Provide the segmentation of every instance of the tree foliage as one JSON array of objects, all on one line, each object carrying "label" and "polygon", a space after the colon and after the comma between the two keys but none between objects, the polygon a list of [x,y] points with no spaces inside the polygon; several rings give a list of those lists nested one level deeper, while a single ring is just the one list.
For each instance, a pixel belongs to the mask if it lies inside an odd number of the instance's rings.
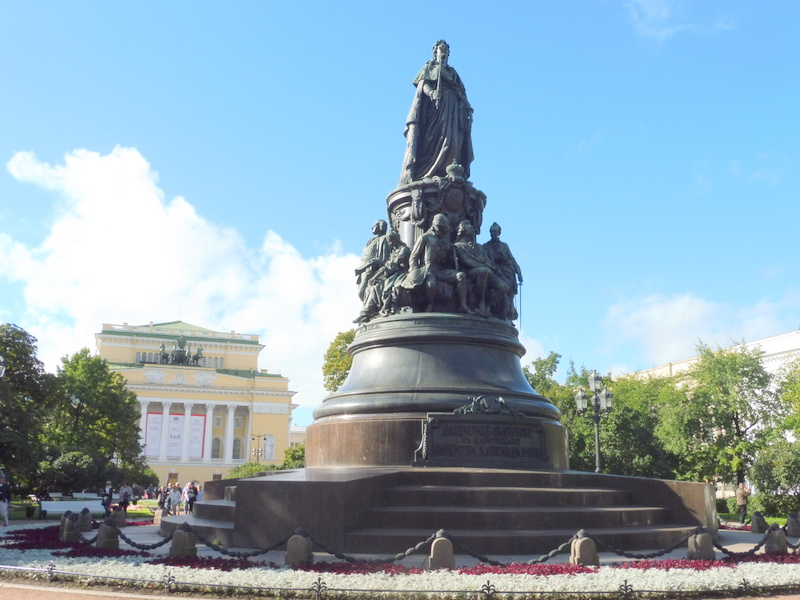
[{"label": "tree foliage", "polygon": [[0,381],[0,464],[15,483],[26,485],[31,483],[38,469],[38,463],[44,455],[40,440],[44,422],[50,411],[54,396],[54,377],[44,371],[44,367],[37,357],[36,338],[15,325],[3,323],[0,327],[0,354],[6,359],[7,367],[4,377]]},{"label": "tree foliage", "polygon": [[786,430],[796,439],[800,438],[800,358],[788,363],[780,375],[780,394],[788,412],[783,424],[782,429]]},{"label": "tree foliage", "polygon": [[355,329],[351,329],[347,331],[338,333],[330,345],[324,356],[323,373],[324,388],[331,392],[336,392],[342,385],[349,374],[352,363],[352,358],[347,352],[348,346],[353,342],[355,334]]},{"label": "tree foliage", "polygon": [[776,440],[771,444],[766,446],[759,451],[751,469],[751,478],[758,491],[757,496],[761,505],[768,515],[783,515],[800,511],[800,442],[790,442],[783,440]]},{"label": "tree foliage", "polygon": [[743,345],[726,349],[721,348],[713,349],[701,343],[698,347],[699,360],[690,369],[683,384],[686,393],[679,396],[676,401],[661,405],[657,434],[669,451],[681,457],[680,476],[685,479],[743,482],[746,472],[756,453],[776,424],[783,421],[787,414],[786,404],[781,401],[774,384],[773,377],[762,364],[762,352],[758,349],[749,350]]},{"label": "tree foliage", "polygon": [[72,356],[63,358],[62,365],[58,370],[58,400],[47,427],[48,443],[60,453],[75,451],[86,451],[106,463],[115,458],[124,462],[134,463],[140,459],[142,449],[139,439],[139,413],[136,394],[126,388],[124,377],[119,373],[111,371],[103,358],[91,356],[88,349],[84,348]]},{"label": "tree foliage", "polygon": [[285,450],[283,463],[277,468],[280,470],[296,469],[305,467],[305,444],[301,444],[299,445],[290,447]]},{"label": "tree foliage", "polygon": [[[672,477],[676,459],[663,446],[653,433],[657,417],[653,400],[659,395],[675,389],[661,380],[645,383],[630,377],[625,377],[612,382],[610,378],[605,378],[614,395],[614,410],[602,416],[599,426],[603,467],[604,472],[631,476]],[[570,467],[575,470],[594,471],[596,460],[594,434],[594,422],[589,414],[579,415],[574,398],[577,388],[588,389],[588,372],[583,368],[579,374],[571,363],[568,369],[565,384],[558,383],[554,378],[561,356],[551,351],[547,357],[536,359],[523,370],[531,385],[541,394],[548,398],[562,413],[561,424],[567,429]]]},{"label": "tree foliage", "polygon": [[268,464],[263,464],[256,462],[249,462],[238,466],[231,469],[225,477],[225,479],[238,479],[256,477],[261,473],[269,471],[294,469],[303,468],[305,465],[305,444],[287,448],[284,453],[284,460],[280,465]]}]

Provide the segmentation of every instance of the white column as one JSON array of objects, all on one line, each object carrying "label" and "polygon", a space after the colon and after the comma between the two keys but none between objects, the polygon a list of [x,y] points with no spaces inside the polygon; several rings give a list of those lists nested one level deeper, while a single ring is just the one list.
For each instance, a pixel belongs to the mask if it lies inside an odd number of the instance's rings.
[{"label": "white column", "polygon": [[184,402],[184,407],[185,413],[181,443],[181,463],[187,463],[189,458],[188,454],[189,452],[189,444],[192,408],[194,403]]},{"label": "white column", "polygon": [[142,454],[146,456],[146,429],[148,408],[150,401],[148,400],[140,400],[140,422],[139,426],[140,430],[140,442],[142,446]]},{"label": "white column", "polygon": [[164,401],[162,404],[161,442],[159,456],[159,461],[165,462],[167,458],[167,452],[169,441],[169,412],[172,403]]},{"label": "white column", "polygon": [[225,462],[229,464],[233,460],[232,455],[234,435],[234,414],[237,407],[234,403],[227,406],[228,413],[226,423],[226,431],[224,443],[225,450],[224,455]]},{"label": "white column", "polygon": [[207,403],[206,406],[206,416],[203,452],[203,463],[210,463],[211,458],[213,435],[214,404]]}]

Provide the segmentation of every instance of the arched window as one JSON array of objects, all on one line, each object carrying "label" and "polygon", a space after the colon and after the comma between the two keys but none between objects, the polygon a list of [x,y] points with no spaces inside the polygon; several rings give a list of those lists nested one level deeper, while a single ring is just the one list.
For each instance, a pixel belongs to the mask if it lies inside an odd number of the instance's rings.
[{"label": "arched window", "polygon": [[219,437],[215,437],[212,439],[211,452],[211,458],[221,458],[221,440]]},{"label": "arched window", "polygon": [[141,358],[141,352],[138,352],[137,350],[136,355],[135,362],[139,363],[140,362],[144,362]]},{"label": "arched window", "polygon": [[153,353],[148,353],[147,356],[147,362],[151,363],[155,361],[154,360]]},{"label": "arched window", "polygon": [[232,459],[236,460],[242,458],[242,440],[239,438],[235,438],[233,441],[233,452]]},{"label": "arched window", "polygon": [[219,367],[220,369],[224,369],[224,357],[221,357],[219,360]]},{"label": "arched window", "polygon": [[215,357],[213,359],[213,368],[218,368],[218,359],[219,358]]}]

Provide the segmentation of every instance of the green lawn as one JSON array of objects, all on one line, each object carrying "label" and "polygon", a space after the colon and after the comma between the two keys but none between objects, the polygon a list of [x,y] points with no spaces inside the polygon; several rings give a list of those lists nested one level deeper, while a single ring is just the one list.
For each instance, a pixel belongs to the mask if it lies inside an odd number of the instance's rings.
[{"label": "green lawn", "polygon": [[[39,513],[38,504],[31,502],[13,502],[9,508],[9,521],[11,525],[15,521],[28,520],[32,519],[39,520]],[[156,500],[141,500],[135,505],[129,505],[127,512],[128,519],[138,520],[153,519],[153,512],[150,508],[156,509],[157,504]],[[26,511],[26,507],[32,507],[35,509],[32,517],[28,517]],[[61,515],[48,516],[47,520],[52,521],[57,521]],[[102,518],[105,514],[101,513],[92,513],[96,519]],[[68,500],[63,503],[68,504]]]}]

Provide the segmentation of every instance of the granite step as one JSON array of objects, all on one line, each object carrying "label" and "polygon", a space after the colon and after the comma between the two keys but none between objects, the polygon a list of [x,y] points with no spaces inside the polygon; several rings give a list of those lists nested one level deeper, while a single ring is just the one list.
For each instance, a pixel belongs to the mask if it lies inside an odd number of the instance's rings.
[{"label": "granite step", "polygon": [[596,507],[512,506],[440,506],[422,505],[417,506],[390,506],[373,508],[367,512],[363,523],[364,527],[383,527],[390,528],[396,525],[407,528],[427,528],[433,530],[445,528],[508,530],[516,529],[533,530],[545,530],[555,528],[593,528],[600,529],[620,527],[636,527],[666,524],[668,516],[664,508],[635,506]]},{"label": "granite step", "polygon": [[[456,554],[475,552],[485,555],[507,555],[511,554],[528,555],[540,555],[548,553],[571,539],[576,532],[572,529],[549,529],[545,530],[467,529],[446,529],[451,538],[462,545],[461,549],[456,545]],[[346,534],[345,545],[348,553],[397,554],[413,547],[433,534],[436,530],[411,528],[363,528]],[[662,525],[660,526],[607,528],[600,530],[586,529],[590,534],[607,544],[628,551],[634,548],[662,549],[672,545],[695,530],[692,526]]]},{"label": "granite step", "polygon": [[386,494],[394,505],[449,505],[458,504],[509,506],[521,505],[534,506],[575,506],[586,507],[617,506],[629,503],[631,494],[626,490],[603,488],[561,488],[473,485],[402,485],[388,488]]}]

